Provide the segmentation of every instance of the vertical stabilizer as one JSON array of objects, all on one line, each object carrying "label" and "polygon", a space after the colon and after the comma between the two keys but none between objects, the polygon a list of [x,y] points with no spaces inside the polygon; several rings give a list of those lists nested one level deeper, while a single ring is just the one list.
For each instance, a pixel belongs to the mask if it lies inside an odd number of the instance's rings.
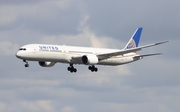
[{"label": "vertical stabilizer", "polygon": [[127,44],[124,49],[129,49],[138,47],[140,39],[141,33],[143,28],[141,26],[140,28],[136,28],[138,29],[136,30]]}]

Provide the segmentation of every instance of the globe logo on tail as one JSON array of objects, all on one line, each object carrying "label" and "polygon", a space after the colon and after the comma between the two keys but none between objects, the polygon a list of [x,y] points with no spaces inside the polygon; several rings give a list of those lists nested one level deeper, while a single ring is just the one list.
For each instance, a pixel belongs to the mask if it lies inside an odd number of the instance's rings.
[{"label": "globe logo on tail", "polygon": [[132,39],[131,39],[127,47],[127,49],[135,48],[136,46],[136,44],[134,40]]}]

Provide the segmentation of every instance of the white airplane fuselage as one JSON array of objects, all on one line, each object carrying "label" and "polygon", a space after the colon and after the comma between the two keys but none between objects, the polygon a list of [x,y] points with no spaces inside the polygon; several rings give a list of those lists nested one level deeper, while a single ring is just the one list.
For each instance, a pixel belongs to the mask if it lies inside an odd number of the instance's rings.
[{"label": "white airplane fuselage", "polygon": [[[16,54],[17,57],[23,60],[31,61],[48,62],[54,62],[67,63],[80,64],[84,64],[81,60],[81,58],[78,60],[73,61],[72,58],[81,57],[84,55],[91,55],[95,56],[95,55],[121,51],[122,50],[114,49],[97,48],[89,47],[82,47],[72,46],[58,45],[54,45],[36,44],[30,44],[28,45],[27,45],[20,47],[26,49],[24,50],[19,50]],[[128,54],[116,56],[114,56],[110,58],[103,60],[101,60],[96,64],[101,65],[111,65],[111,66],[115,65],[119,65],[129,63],[137,60],[138,59],[133,59],[134,56],[139,56],[135,53],[128,53]]]}]

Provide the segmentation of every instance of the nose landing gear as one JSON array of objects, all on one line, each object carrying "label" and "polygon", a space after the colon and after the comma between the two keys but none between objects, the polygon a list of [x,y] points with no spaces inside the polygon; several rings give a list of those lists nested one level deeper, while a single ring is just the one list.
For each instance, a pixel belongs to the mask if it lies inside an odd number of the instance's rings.
[{"label": "nose landing gear", "polygon": [[27,61],[25,60],[22,61],[26,63],[25,66],[25,67],[29,67],[29,65]]}]

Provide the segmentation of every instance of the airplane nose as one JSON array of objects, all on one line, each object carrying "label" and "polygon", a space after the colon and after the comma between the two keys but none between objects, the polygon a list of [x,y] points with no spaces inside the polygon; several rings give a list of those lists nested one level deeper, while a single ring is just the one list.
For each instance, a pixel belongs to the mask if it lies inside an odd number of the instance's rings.
[{"label": "airplane nose", "polygon": [[21,53],[17,52],[16,55],[17,58],[21,58]]}]

